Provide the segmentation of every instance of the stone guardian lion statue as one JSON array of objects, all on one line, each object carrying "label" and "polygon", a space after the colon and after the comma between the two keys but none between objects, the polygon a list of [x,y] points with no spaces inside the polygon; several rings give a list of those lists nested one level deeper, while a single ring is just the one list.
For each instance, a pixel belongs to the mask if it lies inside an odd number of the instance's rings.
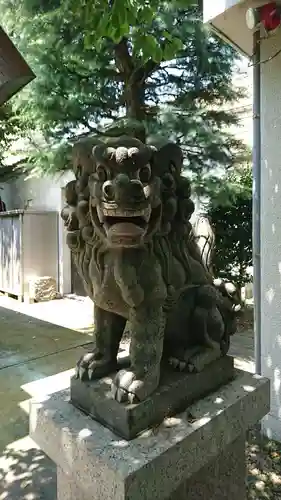
[{"label": "stone guardian lion statue", "polygon": [[87,293],[94,303],[94,349],[78,360],[76,376],[86,380],[97,379],[117,371],[117,355],[124,330],[129,330],[131,338],[130,351],[130,369],[118,371],[112,385],[112,396],[120,402],[136,402],[146,399],[159,385],[161,363],[169,362],[176,370],[199,371],[228,352],[230,336],[235,332],[235,317],[238,306],[233,285],[214,279],[207,264],[200,246],[190,221],[194,208],[189,180],[182,175],[183,155],[179,146],[171,143],[159,149],[142,144],[139,140],[124,136],[105,142],[97,142],[94,146],[83,140],[73,148],[75,180],[66,185],[66,205],[61,214],[67,229],[67,241]]}]

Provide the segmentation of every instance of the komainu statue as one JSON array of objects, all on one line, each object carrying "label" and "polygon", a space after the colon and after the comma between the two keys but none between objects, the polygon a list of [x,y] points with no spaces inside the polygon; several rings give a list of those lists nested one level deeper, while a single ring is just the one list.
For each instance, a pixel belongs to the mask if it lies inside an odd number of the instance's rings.
[{"label": "komainu statue", "polygon": [[77,364],[76,376],[86,380],[100,378],[117,370],[117,355],[124,330],[131,332],[130,369],[117,372],[112,388],[113,397],[120,402],[135,402],[144,400],[158,387],[161,362],[169,362],[176,370],[201,371],[207,365],[228,352],[230,336],[235,332],[235,317],[238,306],[235,288],[232,284],[213,279],[206,257],[206,248],[197,243],[201,238],[192,227],[190,218],[194,210],[189,180],[182,175],[183,155],[179,146],[171,143],[158,150],[130,137],[121,137],[104,143],[97,143],[93,148],[82,142],[74,147],[74,168],[76,179],[66,186],[66,205],[61,214],[67,228],[67,240],[79,273],[83,280],[86,291],[94,303],[94,349],[82,357]]}]

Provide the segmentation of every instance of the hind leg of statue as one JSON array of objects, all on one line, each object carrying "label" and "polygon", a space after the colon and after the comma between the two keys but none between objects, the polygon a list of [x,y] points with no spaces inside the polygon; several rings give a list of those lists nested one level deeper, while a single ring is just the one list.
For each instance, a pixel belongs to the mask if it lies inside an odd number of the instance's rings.
[{"label": "hind leg of statue", "polygon": [[112,386],[112,393],[114,398],[120,402],[128,402],[132,403],[141,401],[145,399],[156,390],[159,384],[160,376],[160,366],[163,350],[163,343],[165,320],[162,307],[158,306],[148,306],[142,305],[141,307],[133,308],[130,313],[129,322],[131,330],[131,337],[130,356],[131,366],[129,370],[120,370],[114,380]]},{"label": "hind leg of statue", "polygon": [[207,366],[222,356],[221,341],[224,330],[224,325],[221,317],[216,308],[208,309],[197,307],[193,315],[192,328],[190,329],[195,337],[193,340],[194,344],[197,339],[197,345],[194,346],[185,350],[179,355],[173,356],[169,361],[174,368],[178,370],[191,372],[200,372]]},{"label": "hind leg of statue", "polygon": [[200,353],[202,346],[198,346],[194,347],[191,347],[187,349],[185,349],[181,351],[177,350],[173,352],[173,354],[169,359],[169,363],[175,370],[180,371],[190,371],[189,368],[189,360],[193,357]]},{"label": "hind leg of statue", "polygon": [[[188,370],[191,372],[201,372],[205,367],[221,357],[222,356],[221,345],[225,327],[222,317],[216,306],[215,305],[209,308],[197,307],[193,318],[194,324],[199,330],[202,343],[200,351],[192,355],[188,360]],[[187,352],[184,357],[187,361]]]},{"label": "hind leg of statue", "polygon": [[186,371],[191,373],[196,372],[200,372],[208,365],[222,356],[220,345],[216,342],[208,342],[208,346],[199,346],[192,348],[187,349],[180,354],[174,356],[168,359],[171,366],[175,369],[179,371]]},{"label": "hind leg of statue", "polygon": [[188,352],[185,353],[185,357],[187,365],[187,370],[192,373],[193,372],[202,372],[205,367],[221,357],[221,352],[220,345],[213,341],[210,345],[206,346],[202,346],[201,350],[197,353],[190,356]]},{"label": "hind leg of statue", "polygon": [[94,347],[92,351],[87,353],[80,358],[76,367],[76,378],[80,378],[82,380],[91,380],[100,378],[117,370],[117,356],[121,339],[125,328],[126,320],[118,315],[111,313],[100,308],[95,305],[94,308],[94,326],[93,341]]},{"label": "hind leg of statue", "polygon": [[171,366],[175,369],[179,371],[196,372],[200,372],[209,364],[221,357],[221,349],[219,344],[215,342],[211,342],[208,346],[199,346],[192,348],[187,349],[180,354],[174,356],[169,358],[169,362]]}]

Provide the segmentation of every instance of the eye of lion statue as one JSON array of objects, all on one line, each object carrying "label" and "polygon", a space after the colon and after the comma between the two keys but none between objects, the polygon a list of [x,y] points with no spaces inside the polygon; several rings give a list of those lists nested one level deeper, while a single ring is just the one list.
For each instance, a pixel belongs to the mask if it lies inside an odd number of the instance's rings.
[{"label": "eye of lion statue", "polygon": [[147,184],[150,180],[151,176],[151,169],[150,165],[146,165],[139,169],[138,174],[139,179],[143,184]]},{"label": "eye of lion statue", "polygon": [[107,181],[109,177],[106,168],[101,165],[99,165],[96,170],[96,176],[97,174],[98,181],[103,183]]}]

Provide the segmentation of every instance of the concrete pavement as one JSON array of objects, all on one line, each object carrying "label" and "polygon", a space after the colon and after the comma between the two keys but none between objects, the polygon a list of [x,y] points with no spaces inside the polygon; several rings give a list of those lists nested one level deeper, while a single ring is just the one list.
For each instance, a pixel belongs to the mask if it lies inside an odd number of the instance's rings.
[{"label": "concrete pavement", "polygon": [[56,477],[53,464],[38,448],[28,436],[28,411],[30,398],[54,392],[67,387],[77,359],[81,356],[91,339],[92,323],[92,305],[86,302],[67,299],[46,303],[27,305],[5,297],[0,297],[0,416],[0,500],[56,500]]},{"label": "concrete pavement", "polygon": [[[75,300],[68,298],[40,304],[23,304],[6,297],[0,297],[0,395],[1,399],[0,408],[0,500],[56,500],[56,476],[53,464],[38,448],[28,436],[28,410],[30,398],[52,393],[67,387],[77,360],[85,350],[87,343],[91,342],[92,320],[92,303],[88,300]],[[249,331],[234,337],[231,353],[237,357],[235,366],[253,372],[253,334]]]}]

